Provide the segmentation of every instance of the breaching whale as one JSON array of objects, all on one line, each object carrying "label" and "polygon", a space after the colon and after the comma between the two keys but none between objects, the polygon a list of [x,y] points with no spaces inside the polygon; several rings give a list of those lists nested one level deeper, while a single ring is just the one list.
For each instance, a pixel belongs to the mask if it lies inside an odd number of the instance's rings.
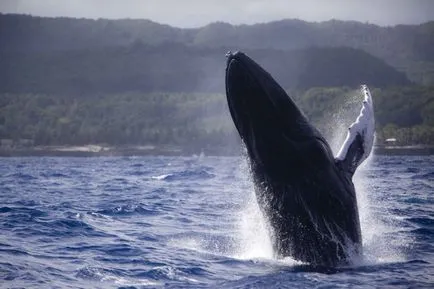
[{"label": "breaching whale", "polygon": [[293,101],[269,73],[242,52],[227,53],[226,83],[226,92],[229,109],[236,127],[245,145],[253,178],[257,201],[271,228],[274,250],[279,257],[290,257],[313,265],[333,267],[348,264],[354,254],[362,254],[361,234],[355,188],[352,179],[355,170],[369,155],[372,149],[374,138],[374,123],[372,99],[367,86],[361,86],[364,99],[360,115],[350,127],[346,139],[336,157],[334,157],[328,143],[316,128],[312,126]]}]

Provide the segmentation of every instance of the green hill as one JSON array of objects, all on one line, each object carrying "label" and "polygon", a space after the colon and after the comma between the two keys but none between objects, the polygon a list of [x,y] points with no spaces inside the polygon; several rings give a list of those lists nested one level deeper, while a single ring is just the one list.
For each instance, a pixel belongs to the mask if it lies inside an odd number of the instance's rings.
[{"label": "green hill", "polygon": [[431,50],[434,45],[434,22],[417,25],[399,25],[391,27],[384,27],[352,21],[332,21],[313,23],[297,20],[285,20],[252,25],[232,25],[225,23],[215,23],[196,29],[182,29],[160,24],[147,20],[112,20],[100,19],[96,20],[64,18],[45,18],[22,15],[0,15],[0,51],[57,51],[91,49],[125,46],[129,46],[136,42],[141,42],[147,45],[160,45],[168,43],[177,43],[187,46],[215,48],[222,47],[234,50],[258,49],[289,50],[313,47],[349,47],[362,50],[379,58],[401,71],[405,72],[408,78],[422,84],[434,84],[434,57]]},{"label": "green hill", "polygon": [[62,18],[46,18],[18,15],[0,15],[0,139],[12,140],[29,139],[34,145],[79,145],[101,143],[112,145],[175,145],[197,152],[206,146],[225,151],[238,148],[239,140],[228,113],[224,92],[225,53],[229,50],[243,50],[273,74],[282,86],[289,91],[309,117],[329,139],[334,148],[341,142],[335,135],[343,136],[348,126],[358,114],[361,99],[355,89],[364,82],[372,89],[374,99],[378,143],[392,137],[398,139],[398,144],[434,144],[434,60],[432,55],[434,22],[418,25],[400,25],[392,27],[383,27],[355,22],[332,21],[312,23],[296,20],[286,20],[262,24],[233,26],[225,23],[216,23],[195,29],[180,29],[146,20],[97,20]]},{"label": "green hill", "polygon": [[[0,63],[0,92],[15,93],[85,94],[94,93],[118,93],[131,91],[150,92],[224,92],[225,48],[198,48],[171,44],[152,46],[136,43],[129,47],[98,48],[83,50],[29,53],[30,52],[13,52],[3,53],[3,59]],[[293,51],[261,50],[250,50],[246,52],[259,62],[275,76],[284,88],[306,88],[318,86],[356,86],[364,82],[379,87],[384,87],[410,84],[404,75],[382,61],[360,50],[349,48],[313,48]]]},{"label": "green hill", "polygon": [[[24,94],[0,94],[0,139],[30,139],[37,145],[80,145],[105,143],[111,145],[177,145],[196,152],[209,147],[219,150],[236,149],[239,141],[227,108],[226,97],[222,94],[175,94],[161,93],[145,94],[136,92],[117,94],[97,94],[73,97],[64,95]],[[434,87],[396,87],[385,89],[372,89],[377,129],[377,143],[381,144],[386,139],[392,137],[398,138],[399,144],[434,144]],[[318,88],[289,92],[308,117],[326,136],[334,149],[342,142],[348,127],[356,118],[360,110],[362,97],[357,90],[348,87]]]}]

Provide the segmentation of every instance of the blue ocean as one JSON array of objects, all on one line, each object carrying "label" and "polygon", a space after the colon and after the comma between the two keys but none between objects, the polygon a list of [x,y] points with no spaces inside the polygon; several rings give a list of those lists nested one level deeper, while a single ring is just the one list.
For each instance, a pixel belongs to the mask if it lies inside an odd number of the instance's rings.
[{"label": "blue ocean", "polygon": [[374,156],[358,170],[355,178],[362,230],[364,254],[350,266],[334,269],[313,267],[289,258],[279,259],[274,256],[266,223],[256,203],[247,163],[244,157],[160,157],[95,157],[91,158],[43,157],[0,158],[0,288],[292,288],[434,288],[434,156]]}]

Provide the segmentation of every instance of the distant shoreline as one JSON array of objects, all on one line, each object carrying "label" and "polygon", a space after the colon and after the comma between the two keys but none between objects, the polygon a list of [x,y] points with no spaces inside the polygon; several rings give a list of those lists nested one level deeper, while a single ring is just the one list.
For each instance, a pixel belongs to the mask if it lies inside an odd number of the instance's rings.
[{"label": "distant shoreline", "polygon": [[[166,146],[157,147],[155,146],[125,146],[117,147],[94,145],[88,145],[84,146],[48,146],[21,148],[0,148],[0,157],[106,157],[129,156],[192,156],[196,155],[219,156],[236,156],[241,154],[240,148],[217,147],[197,148],[186,147]],[[377,155],[434,155],[434,146],[375,146],[373,152]]]},{"label": "distant shoreline", "polygon": [[374,147],[374,153],[378,155],[434,155],[434,146],[429,146],[414,145],[410,146],[378,146]]}]

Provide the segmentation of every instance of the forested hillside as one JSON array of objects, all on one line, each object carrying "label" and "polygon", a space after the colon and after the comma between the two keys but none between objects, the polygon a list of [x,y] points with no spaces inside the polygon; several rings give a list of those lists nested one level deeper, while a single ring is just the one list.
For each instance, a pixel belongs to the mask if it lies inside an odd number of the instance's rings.
[{"label": "forested hillside", "polygon": [[64,18],[45,18],[20,15],[0,15],[0,51],[23,51],[39,51],[46,52],[72,50],[92,49],[123,46],[128,47],[137,42],[157,47],[162,44],[175,43],[189,46],[211,48],[223,47],[234,50],[257,49],[273,49],[285,51],[310,47],[350,47],[363,50],[382,59],[399,70],[405,72],[408,78],[421,84],[434,84],[434,57],[432,51],[434,44],[434,22],[417,25],[399,25],[391,27],[382,27],[370,24],[348,21],[331,21],[316,23],[311,23],[299,20],[287,20],[251,25],[232,25],[224,23],[214,23],[197,29],[182,29],[159,24],[148,20],[112,20],[100,19],[96,20]]},{"label": "forested hillside", "polygon": [[[226,48],[199,48],[170,44],[155,46],[148,46],[137,43],[129,47],[50,52],[24,53],[3,53],[4,58],[0,63],[0,92],[17,93],[85,94],[98,93],[118,93],[131,91],[152,92],[224,92],[225,54]],[[287,51],[265,50],[247,50],[246,52],[273,74],[285,88],[306,88],[318,86],[356,86],[363,82],[380,87],[406,85],[410,83],[404,75],[380,60],[360,50],[349,48],[312,48],[303,50]]]},{"label": "forested hillside", "polygon": [[[141,145],[177,145],[197,151],[206,147],[233,147],[239,141],[227,108],[226,99],[223,94],[179,94],[157,93],[153,94],[131,93],[122,94],[99,94],[83,97],[73,97],[62,95],[22,94],[0,94],[0,139],[32,139],[35,145],[72,145],[97,144],[124,145],[128,144]],[[381,144],[385,139],[395,137],[400,145],[416,144],[434,144],[434,88],[420,87],[407,88],[397,87],[388,89],[372,89],[377,127],[377,141]],[[314,88],[304,91],[295,91],[289,92],[307,116],[323,133],[335,148],[342,142],[348,127],[355,119],[360,111],[362,98],[359,91],[346,87]]]},{"label": "forested hillside", "polygon": [[289,93],[335,147],[340,143],[349,124],[355,120],[361,105],[357,87],[364,82],[371,88],[374,99],[378,143],[382,144],[386,138],[396,138],[398,145],[423,144],[434,145],[434,58],[431,52],[434,42],[434,23],[385,27],[353,22],[330,21],[319,23],[290,20],[261,24],[235,26],[223,23],[215,23],[198,29],[181,29],[159,24],[146,20],[98,20],[59,18],[48,18],[0,14],[0,138],[13,147],[23,139],[32,145],[83,145],[87,144],[128,145],[175,145],[195,152],[211,147],[224,152],[238,148],[239,140],[228,112],[224,92],[225,53],[229,50],[242,50],[266,68]]}]

